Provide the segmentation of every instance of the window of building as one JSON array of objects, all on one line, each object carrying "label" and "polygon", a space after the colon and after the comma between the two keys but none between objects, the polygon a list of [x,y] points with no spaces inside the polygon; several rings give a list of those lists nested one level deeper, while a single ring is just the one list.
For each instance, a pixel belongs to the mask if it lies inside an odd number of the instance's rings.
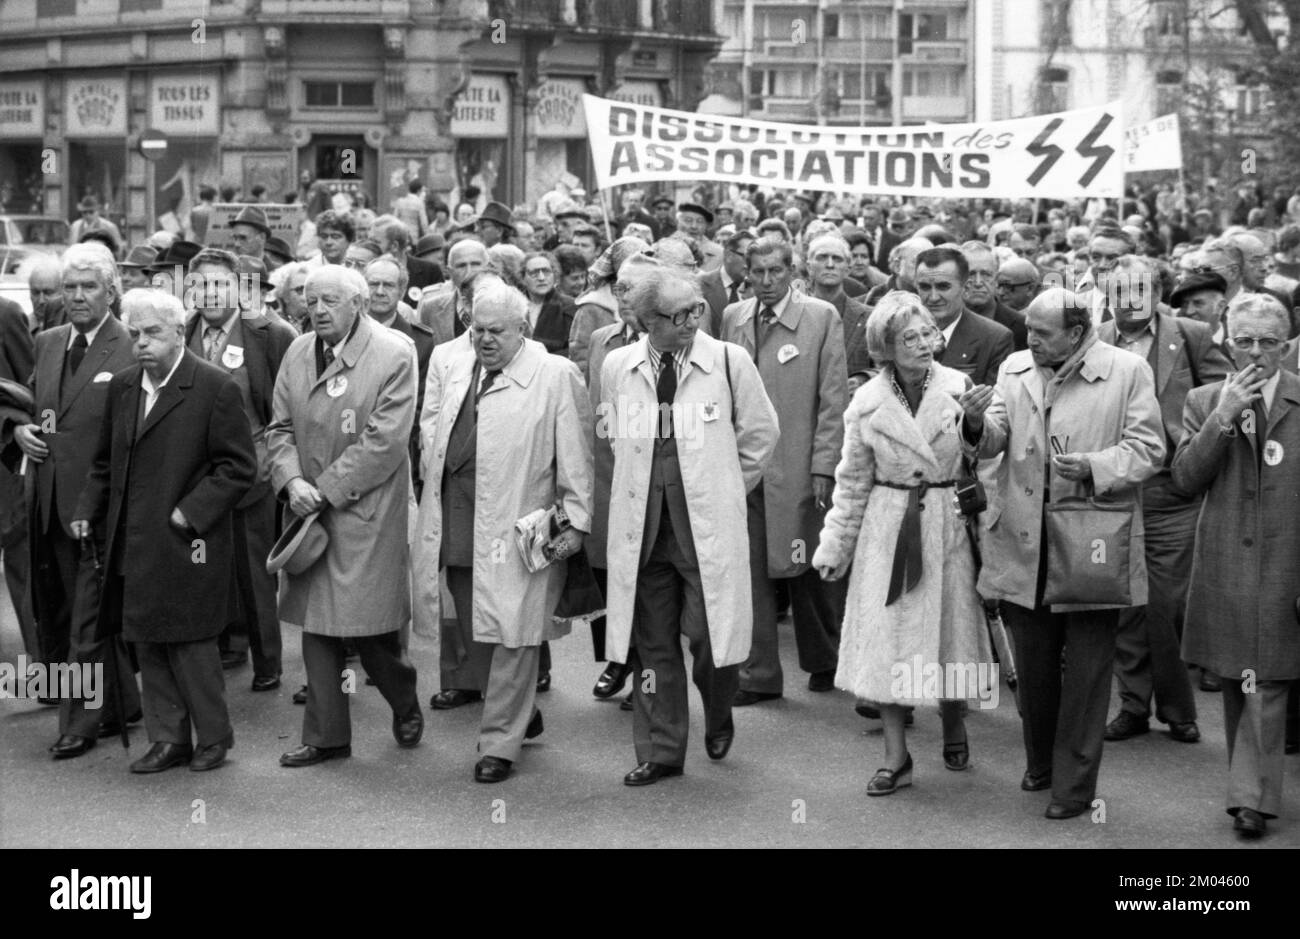
[{"label": "window of building", "polygon": [[924,97],[957,97],[963,94],[960,74],[954,69],[906,69],[903,74],[903,95],[909,97],[915,96]]},{"label": "window of building", "polygon": [[305,103],[307,107],[362,108],[373,108],[375,104],[375,86],[373,82],[304,81]]},{"label": "window of building", "polygon": [[889,96],[889,70],[874,68],[864,70],[853,67],[846,67],[839,72],[838,90],[844,100],[873,100]]},{"label": "window of building", "polygon": [[876,12],[863,12],[856,16],[846,14],[841,16],[839,27],[840,31],[839,36],[845,39],[891,39],[891,18],[888,13]]},{"label": "window of building", "polygon": [[1069,74],[1067,70],[1062,68],[1047,68],[1040,73],[1039,94],[1039,113],[1048,113],[1068,109],[1069,95]]},{"label": "window of building", "polygon": [[1177,37],[1182,35],[1184,31],[1185,18],[1184,3],[1180,0],[1153,0],[1151,10],[1157,35],[1165,37]]},{"label": "window of building", "polygon": [[1068,46],[1072,44],[1072,37],[1070,17],[1071,0],[1042,0],[1041,12],[1042,40],[1043,44],[1053,46]]},{"label": "window of building", "polygon": [[836,14],[826,13],[823,17],[823,27],[825,39],[834,39],[841,38],[841,23],[840,16]]},{"label": "window of building", "polygon": [[1235,76],[1234,82],[1236,102],[1236,117],[1241,118],[1256,117],[1262,115],[1265,104],[1265,88],[1260,76],[1252,72],[1244,70],[1238,70]]},{"label": "window of building", "polygon": [[1156,77],[1156,115],[1164,115],[1178,110],[1182,97],[1182,73],[1175,70],[1158,71]]},{"label": "window of building", "polygon": [[918,14],[915,18],[915,38],[919,41],[942,41],[948,39],[948,17],[943,14]]},{"label": "window of building", "polygon": [[36,9],[37,18],[49,18],[76,15],[76,0],[37,0]]}]

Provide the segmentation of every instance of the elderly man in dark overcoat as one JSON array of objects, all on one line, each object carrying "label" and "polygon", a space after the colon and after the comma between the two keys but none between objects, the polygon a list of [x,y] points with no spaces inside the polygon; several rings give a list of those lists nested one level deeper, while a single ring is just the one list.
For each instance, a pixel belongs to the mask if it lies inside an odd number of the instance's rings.
[{"label": "elderly man in dark overcoat", "polygon": [[193,771],[211,770],[222,764],[234,739],[226,705],[217,637],[229,619],[235,559],[232,512],[256,479],[257,466],[251,435],[241,407],[239,387],[227,373],[196,358],[184,346],[185,312],[179,298],[159,290],[136,289],[123,298],[123,319],[138,363],[111,378],[94,462],[77,506],[72,528],[78,539],[91,537],[93,524],[106,519],[107,546],[97,638],[120,631],[134,645],[142,672],[144,713],[151,749],[130,767],[134,773],[156,773],[188,762]]}]

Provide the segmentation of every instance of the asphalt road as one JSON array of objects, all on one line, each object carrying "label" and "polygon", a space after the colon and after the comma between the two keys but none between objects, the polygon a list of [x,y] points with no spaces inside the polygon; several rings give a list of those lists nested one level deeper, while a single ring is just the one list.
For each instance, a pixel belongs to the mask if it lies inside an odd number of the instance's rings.
[{"label": "asphalt road", "polygon": [[[547,732],[528,745],[508,782],[486,786],[472,781],[479,705],[426,714],[425,739],[412,751],[399,750],[391,736],[389,711],[376,689],[362,685],[352,702],[353,758],[308,768],[282,769],[277,757],[298,744],[303,710],[289,700],[302,678],[299,631],[286,630],[284,684],[276,693],[252,694],[250,666],[225,673],[237,744],[226,766],[202,775],[179,768],[153,776],[133,776],[126,767],[148,747],[142,727],[133,730],[129,753],[113,738],[77,760],[54,762],[45,750],[57,738],[57,711],[26,700],[0,700],[0,847],[479,847],[506,846],[607,847],[899,847],[1300,848],[1300,757],[1290,755],[1284,812],[1258,844],[1238,842],[1223,808],[1227,763],[1219,696],[1198,692],[1203,742],[1179,744],[1160,731],[1106,747],[1098,793],[1105,810],[1062,822],[1043,819],[1049,793],[1023,793],[1018,786],[1024,767],[1020,721],[1009,693],[995,710],[973,710],[968,721],[973,766],[964,774],[944,770],[937,712],[920,712],[908,740],[915,763],[914,785],[885,798],[867,798],[864,786],[884,757],[880,725],[855,715],[849,694],[812,694],[794,667],[793,638],[787,622],[783,627],[786,698],[736,711],[737,740],[727,760],[714,764],[704,755],[699,704],[692,689],[693,733],[685,776],[636,790],[622,785],[622,775],[634,766],[629,714],[590,695],[601,666],[593,663],[585,631],[553,644],[553,689],[539,697]],[[12,607],[0,586],[0,661],[15,663],[21,648]],[[422,702],[437,690],[436,648],[417,637],[411,653],[419,671]]]}]

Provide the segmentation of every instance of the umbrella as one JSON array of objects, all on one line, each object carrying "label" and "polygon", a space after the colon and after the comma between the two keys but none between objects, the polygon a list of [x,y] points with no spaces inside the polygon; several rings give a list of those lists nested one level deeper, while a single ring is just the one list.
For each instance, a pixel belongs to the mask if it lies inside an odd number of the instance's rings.
[{"label": "umbrella", "polygon": [[[121,740],[124,749],[129,749],[128,725],[118,653],[118,636],[114,635],[109,638],[108,660],[109,676],[113,686]],[[98,548],[93,537],[83,536],[81,540],[83,553],[89,553],[94,567],[96,588],[102,599],[103,571]]]}]

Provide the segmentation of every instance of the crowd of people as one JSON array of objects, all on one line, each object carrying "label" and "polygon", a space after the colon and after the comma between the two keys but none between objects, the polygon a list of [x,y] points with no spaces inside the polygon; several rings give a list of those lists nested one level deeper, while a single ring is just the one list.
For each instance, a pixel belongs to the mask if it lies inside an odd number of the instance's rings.
[{"label": "crowd of people", "polygon": [[134,246],[115,242],[88,201],[76,246],[26,264],[33,315],[0,301],[0,367],[6,580],[33,661],[105,666],[112,688],[101,709],[61,696],[55,759],[75,758],[143,718],[151,748],[130,770],[216,769],[234,744],[223,672],[253,661],[252,693],[281,686],[281,623],[302,627],[302,737],[280,764],[297,768],[351,755],[346,663],[355,655],[392,710],[396,744],[417,746],[425,727],[409,633],[438,639],[437,711],[482,704],[475,780],[501,782],[544,726],[537,699],[552,683],[549,643],[586,623],[601,671],[592,692],[632,711],[633,787],[682,774],[688,738],[687,638],[710,759],[725,759],[736,735],[733,708],[759,706],[786,693],[779,624],[788,616],[810,692],[850,691],[861,716],[883,722],[884,755],[865,795],[886,797],[913,782],[906,730],[917,709],[939,709],[946,770],[970,767],[969,708],[1012,678],[1025,736],[1024,790],[1049,790],[1048,819],[1083,815],[1096,797],[1103,745],[1149,732],[1153,717],[1183,744],[1201,740],[1194,689],[1222,694],[1229,759],[1227,808],[1241,837],[1260,837],[1281,809],[1284,755],[1300,748],[1299,723],[1300,424],[1300,199],[1276,198],[1225,218],[1164,186],[1112,203],[966,202],[743,190],[717,205],[700,189],[686,203],[625,188],[611,217],[563,182],[532,207],[465,201],[450,212],[416,179],[385,215],[308,190],[310,223],[296,245],[274,235],[257,203],[243,206],[231,227],[235,250],[207,247],[192,212],[184,239],[161,232]]}]

